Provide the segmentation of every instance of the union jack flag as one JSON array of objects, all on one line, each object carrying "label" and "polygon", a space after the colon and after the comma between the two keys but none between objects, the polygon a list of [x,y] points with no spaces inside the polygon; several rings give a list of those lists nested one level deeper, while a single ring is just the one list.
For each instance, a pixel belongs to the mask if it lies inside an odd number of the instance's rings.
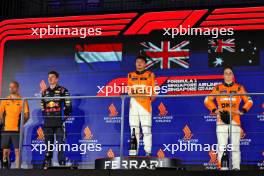
[{"label": "union jack flag", "polygon": [[231,52],[235,52],[235,39],[225,39],[227,40],[221,39],[211,39],[213,40],[209,40],[209,44],[211,47],[211,51],[214,52],[221,53],[225,51]]},{"label": "union jack flag", "polygon": [[161,41],[158,45],[153,43],[154,42],[143,42],[139,44],[143,47],[143,51],[146,56],[147,56],[148,60],[147,65],[147,69],[157,66],[161,69],[168,69],[177,67],[188,68],[189,68],[189,49],[185,48],[191,42],[187,41],[183,41],[179,44],[173,45],[171,41]]}]

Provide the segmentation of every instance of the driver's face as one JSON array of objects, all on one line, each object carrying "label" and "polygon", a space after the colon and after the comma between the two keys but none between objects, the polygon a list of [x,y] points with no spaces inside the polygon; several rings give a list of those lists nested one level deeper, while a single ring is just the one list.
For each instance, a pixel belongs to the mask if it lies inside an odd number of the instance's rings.
[{"label": "driver's face", "polygon": [[232,70],[228,68],[224,70],[224,78],[225,82],[232,82],[234,78],[234,75]]},{"label": "driver's face", "polygon": [[142,59],[136,59],[136,69],[139,70],[144,70],[146,66],[146,64],[144,60]]},{"label": "driver's face", "polygon": [[9,93],[12,94],[18,94],[19,88],[17,85],[17,84],[14,83],[10,83],[9,86]]},{"label": "driver's face", "polygon": [[58,77],[57,79],[56,75],[52,74],[49,74],[48,77],[48,81],[50,85],[56,85],[58,82]]}]

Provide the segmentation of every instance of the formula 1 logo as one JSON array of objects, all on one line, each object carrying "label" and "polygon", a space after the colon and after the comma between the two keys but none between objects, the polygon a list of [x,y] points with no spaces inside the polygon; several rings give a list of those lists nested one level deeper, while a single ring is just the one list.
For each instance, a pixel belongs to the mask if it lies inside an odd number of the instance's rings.
[{"label": "formula 1 logo", "polygon": [[107,157],[110,158],[114,158],[115,156],[115,155],[112,149],[110,148],[107,152]]},{"label": "formula 1 logo", "polygon": [[165,156],[165,154],[162,149],[159,149],[157,153],[157,157],[160,158],[164,158]]},{"label": "formula 1 logo", "polygon": [[93,135],[89,127],[87,125],[86,129],[85,127],[83,131],[84,135],[84,139],[87,140],[91,140],[93,137]]},{"label": "formula 1 logo", "polygon": [[114,117],[118,115],[118,111],[117,111],[115,106],[112,102],[111,104],[108,109],[109,109],[109,117]]},{"label": "formula 1 logo", "polygon": [[42,128],[40,126],[37,130],[37,140],[44,141],[44,133]]}]

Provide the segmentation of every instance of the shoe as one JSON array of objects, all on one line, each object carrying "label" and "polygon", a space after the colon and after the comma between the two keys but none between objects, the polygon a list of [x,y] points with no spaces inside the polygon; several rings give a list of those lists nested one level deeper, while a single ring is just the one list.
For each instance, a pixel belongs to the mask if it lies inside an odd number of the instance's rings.
[{"label": "shoe", "polygon": [[49,169],[47,168],[51,166],[51,159],[49,158],[45,158],[43,165],[43,169]]},{"label": "shoe", "polygon": [[62,160],[64,161],[59,161],[59,165],[61,166],[65,166],[66,165],[66,161]]},{"label": "shoe", "polygon": [[2,168],[5,169],[10,169],[11,163],[9,163],[7,158],[5,159],[3,159],[2,164]]}]

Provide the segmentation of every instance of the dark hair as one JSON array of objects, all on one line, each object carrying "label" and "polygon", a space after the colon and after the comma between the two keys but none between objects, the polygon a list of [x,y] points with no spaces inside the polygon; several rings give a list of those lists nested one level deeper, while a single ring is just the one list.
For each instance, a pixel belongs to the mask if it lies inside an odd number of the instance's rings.
[{"label": "dark hair", "polygon": [[136,58],[136,60],[139,59],[143,60],[146,64],[147,62],[147,61],[146,57],[142,55],[138,55]]},{"label": "dark hair", "polygon": [[50,71],[48,74],[48,75],[53,74],[57,77],[55,78],[59,78],[59,73],[55,71]]},{"label": "dark hair", "polygon": [[14,84],[19,88],[20,85],[19,84],[17,81],[11,81],[10,84]]},{"label": "dark hair", "polygon": [[233,73],[233,70],[232,66],[224,66],[223,69],[223,73],[226,69],[230,69]]}]

